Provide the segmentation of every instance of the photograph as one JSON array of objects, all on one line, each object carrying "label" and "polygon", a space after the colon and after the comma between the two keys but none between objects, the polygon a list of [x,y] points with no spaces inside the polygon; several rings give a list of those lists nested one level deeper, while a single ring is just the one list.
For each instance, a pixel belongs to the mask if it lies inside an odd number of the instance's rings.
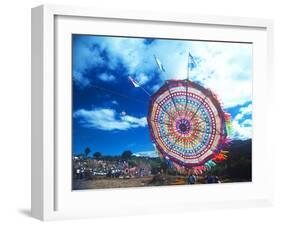
[{"label": "photograph", "polygon": [[72,161],[72,190],[186,185],[252,182],[252,92],[253,42],[235,42],[169,38],[157,37],[130,37],[88,34],[72,34],[72,68],[71,72],[72,86],[72,159],[67,161]]}]

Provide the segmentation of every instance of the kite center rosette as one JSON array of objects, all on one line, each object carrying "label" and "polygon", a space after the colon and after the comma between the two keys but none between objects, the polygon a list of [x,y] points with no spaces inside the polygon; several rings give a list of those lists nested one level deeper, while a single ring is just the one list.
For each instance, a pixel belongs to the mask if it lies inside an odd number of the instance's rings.
[{"label": "kite center rosette", "polygon": [[211,161],[214,159],[223,159],[222,152],[229,140],[227,123],[230,119],[229,115],[224,112],[216,96],[211,91],[196,83],[189,80],[169,80],[151,97],[148,116],[148,123],[152,140],[156,147],[160,156],[169,161],[174,165],[176,169],[191,169],[205,164],[212,165]]},{"label": "kite center rosette", "polygon": [[183,134],[188,134],[190,131],[190,123],[188,119],[184,118],[182,119],[181,119],[176,122],[176,126],[178,131]]}]

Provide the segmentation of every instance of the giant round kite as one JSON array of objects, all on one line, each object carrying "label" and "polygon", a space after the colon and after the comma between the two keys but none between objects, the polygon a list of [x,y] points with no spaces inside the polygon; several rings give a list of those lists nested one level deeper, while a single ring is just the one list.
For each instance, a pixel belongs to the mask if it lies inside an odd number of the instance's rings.
[{"label": "giant round kite", "polygon": [[216,96],[208,89],[199,84],[186,79],[187,80],[169,80],[151,97],[148,116],[148,123],[152,140],[161,157],[165,159],[177,169],[178,171],[192,169],[201,173],[216,163],[226,158],[224,149],[226,144],[229,140],[228,136],[228,124],[230,120],[230,116],[224,112]]}]

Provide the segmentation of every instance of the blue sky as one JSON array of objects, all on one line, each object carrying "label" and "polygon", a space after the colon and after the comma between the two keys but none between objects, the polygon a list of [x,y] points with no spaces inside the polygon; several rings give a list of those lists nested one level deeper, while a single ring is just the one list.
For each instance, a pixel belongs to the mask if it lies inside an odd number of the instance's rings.
[{"label": "blue sky", "polygon": [[[148,108],[149,96],[139,88],[135,88],[128,79],[128,75],[140,83],[148,92],[153,93],[168,79],[186,79],[188,53],[190,52],[196,61],[197,65],[190,73],[190,79],[196,81],[209,88],[219,96],[225,110],[231,114],[233,128],[232,139],[239,139],[243,140],[251,138],[252,124],[252,45],[244,43],[232,43],[174,40],[143,38],[131,38],[79,35],[73,35],[73,63],[72,67],[73,87],[73,153],[81,153],[87,146],[91,148],[92,153],[98,151],[105,155],[117,155],[128,149],[138,155],[154,155],[155,151],[151,142],[146,119]],[[154,55],[160,60],[165,69],[165,74],[160,70],[155,62]]]}]

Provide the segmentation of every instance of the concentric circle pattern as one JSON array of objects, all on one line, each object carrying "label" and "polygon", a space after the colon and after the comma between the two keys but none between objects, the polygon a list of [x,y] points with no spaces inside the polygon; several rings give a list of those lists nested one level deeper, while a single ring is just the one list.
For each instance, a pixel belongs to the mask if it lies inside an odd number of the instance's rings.
[{"label": "concentric circle pattern", "polygon": [[169,80],[153,95],[151,99],[148,117],[148,123],[152,139],[161,155],[166,158],[170,159],[181,166],[190,167],[201,165],[210,159],[222,149],[222,145],[227,135],[224,118],[224,113],[218,101],[211,91],[194,82],[187,80]]}]

